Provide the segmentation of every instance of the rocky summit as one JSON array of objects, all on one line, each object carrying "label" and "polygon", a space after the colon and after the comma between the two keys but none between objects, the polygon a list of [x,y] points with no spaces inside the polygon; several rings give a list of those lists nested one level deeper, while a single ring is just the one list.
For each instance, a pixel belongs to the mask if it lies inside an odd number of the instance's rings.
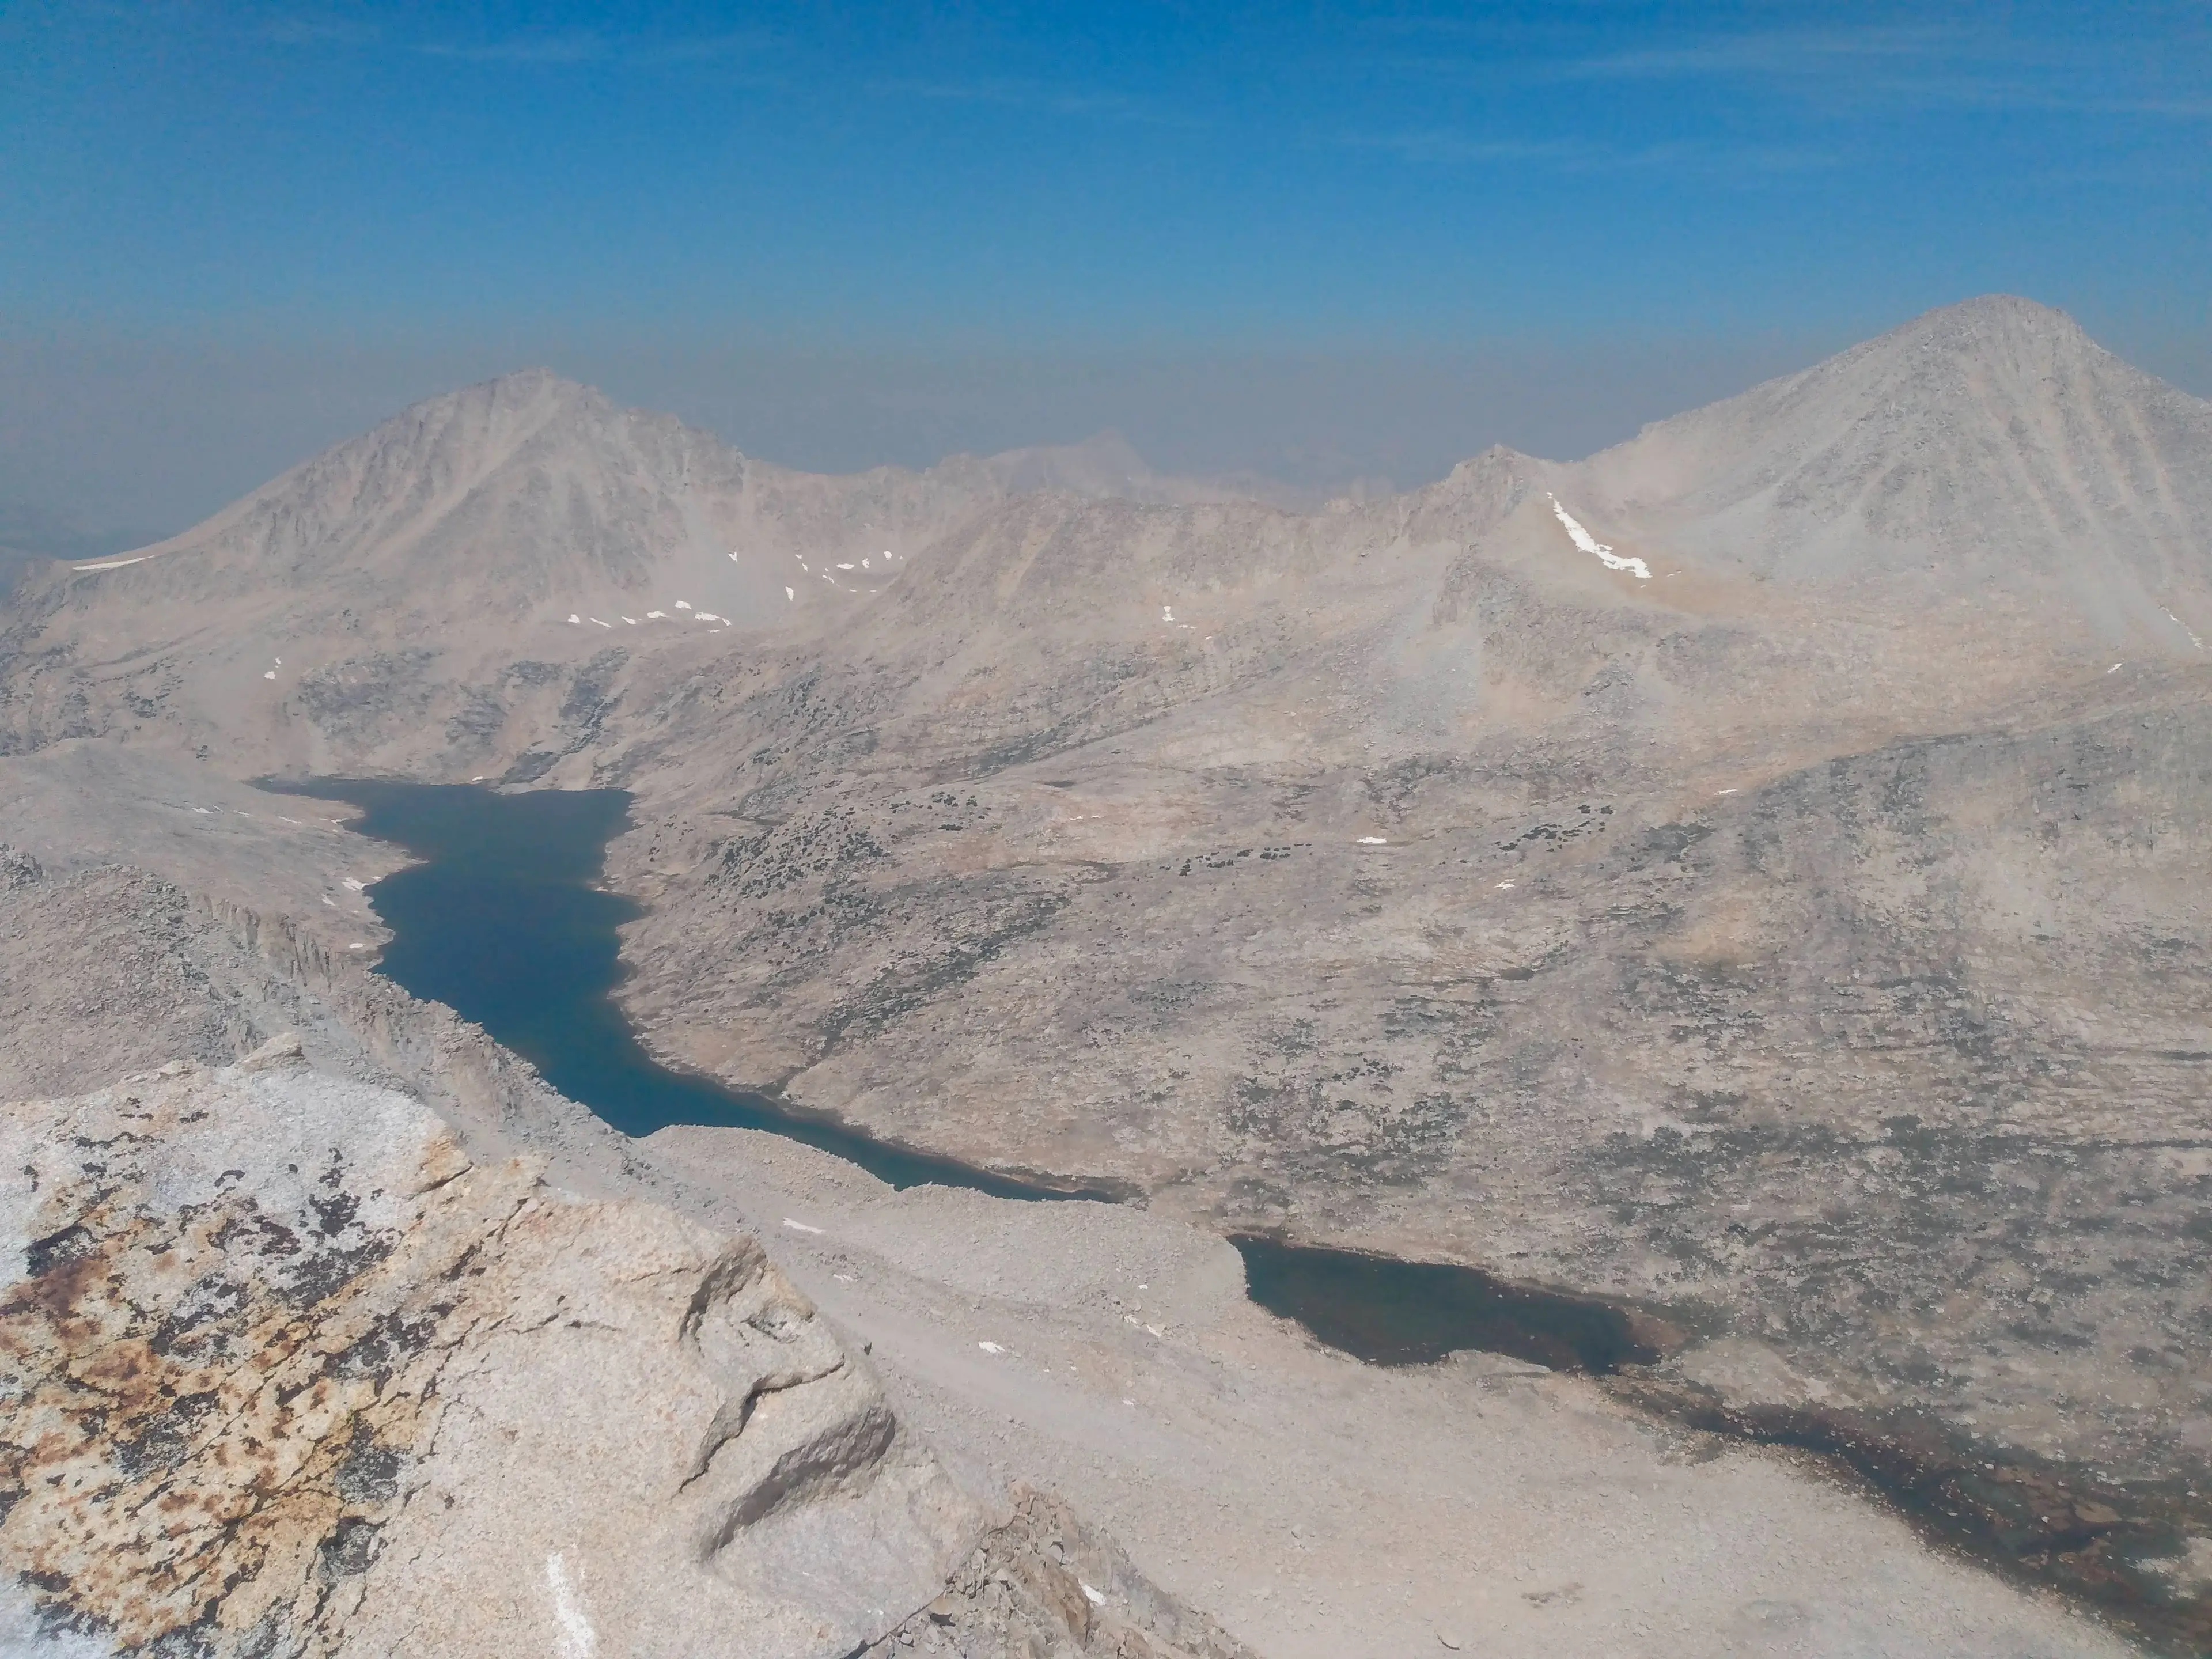
[{"label": "rocky summit", "polygon": [[[477,1167],[434,1114],[405,1096],[316,1074],[283,1037],[228,1068],[176,1062],[86,1097],[8,1108],[3,1228],[17,1243],[18,1273],[0,1292],[0,1339],[9,1365],[0,1555],[14,1571],[13,1642],[88,1653],[244,1655],[698,1653],[702,1632],[743,1632],[732,1651],[760,1656],[896,1649],[899,1629],[1036,1623],[1061,1651],[1090,1652],[1102,1618],[1058,1561],[1079,1524],[1035,1497],[996,1527],[901,1427],[874,1379],[750,1238],[718,1236],[650,1204],[580,1201],[520,1159]],[[1121,1607],[1134,1586],[1172,1621],[1174,1605],[1101,1556]]]}]

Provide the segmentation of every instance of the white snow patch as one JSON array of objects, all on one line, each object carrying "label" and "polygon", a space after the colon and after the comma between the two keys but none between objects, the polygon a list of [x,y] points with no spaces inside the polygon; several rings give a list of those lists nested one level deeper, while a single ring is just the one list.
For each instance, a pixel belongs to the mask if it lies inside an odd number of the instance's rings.
[{"label": "white snow patch", "polygon": [[196,814],[207,815],[210,813],[211,810],[202,806],[193,806],[190,810]]},{"label": "white snow patch", "polygon": [[1363,836],[1358,839],[1358,844],[1364,846],[1379,846],[1387,844],[1387,839],[1380,836]]},{"label": "white snow patch", "polygon": [[627,624],[634,626],[638,625],[636,618],[623,616],[620,619]]},{"label": "white snow patch", "polygon": [[1547,493],[1555,515],[1579,550],[1595,555],[1609,569],[1629,572],[1639,580],[1650,580],[1651,574],[1645,562],[1640,558],[1617,555],[1611,547],[1597,542],[1580,522],[1573,518],[1552,494]]},{"label": "white snow patch", "polygon": [[265,679],[274,681],[277,676],[273,669],[270,671],[265,671],[262,678]]},{"label": "white snow patch", "polygon": [[787,1216],[782,1220],[783,1226],[794,1231],[805,1234],[818,1235],[823,1233],[823,1229],[800,1222]]},{"label": "white snow patch", "polygon": [[784,589],[787,594],[787,601],[795,602],[795,589],[787,585]]},{"label": "white snow patch", "polygon": [[323,903],[332,908],[337,908],[336,901],[326,895],[323,895],[321,900]]},{"label": "white snow patch", "polygon": [[561,1659],[592,1659],[596,1649],[596,1633],[587,1616],[580,1595],[568,1576],[562,1553],[556,1552],[547,1556],[545,1571],[553,1601],[555,1615],[561,1630]]},{"label": "white snow patch", "polygon": [[2200,650],[2206,649],[2204,641],[2169,608],[2161,606],[2162,611],[2182,629],[2190,640],[2193,647]]},{"label": "white snow patch", "polygon": [[1737,787],[1732,787],[1714,792],[1717,796],[1723,796],[1731,795],[1740,791]]},{"label": "white snow patch", "polygon": [[1164,605],[1162,608],[1163,621],[1172,623],[1176,621],[1170,605]]},{"label": "white snow patch", "polygon": [[593,624],[605,628],[611,628],[611,624],[595,617],[592,617],[587,619]]},{"label": "white snow patch", "polygon": [[835,567],[838,569],[849,572],[857,568],[851,562],[840,562]]},{"label": "white snow patch", "polygon": [[1001,1345],[989,1341],[979,1341],[977,1345],[981,1351],[994,1355],[1005,1353],[1006,1350]]},{"label": "white snow patch", "polygon": [[1512,889],[1516,884],[1513,881],[1506,880],[1496,884],[1497,888],[1501,890]]},{"label": "white snow patch", "polygon": [[572,625],[581,625],[581,617],[576,613],[570,613],[567,619],[568,623]]},{"label": "white snow patch", "polygon": [[689,602],[679,599],[675,602],[675,609],[688,611],[694,609]]},{"label": "white snow patch", "polygon": [[667,619],[667,613],[659,610],[651,610],[646,613],[647,619]]},{"label": "white snow patch", "polygon": [[702,611],[695,612],[696,619],[702,622],[712,623],[720,623],[726,620],[715,614]]},{"label": "white snow patch", "polygon": [[738,550],[731,550],[727,556],[732,562],[739,562],[740,555]]},{"label": "white snow patch", "polygon": [[349,890],[356,893],[364,891],[366,884],[356,878],[347,878],[343,879],[343,884]]},{"label": "white snow patch", "polygon": [[1103,1606],[1107,1599],[1102,1593],[1084,1581],[1078,1579],[1079,1587],[1088,1601],[1096,1606]]},{"label": "white snow patch", "polygon": [[871,568],[870,561],[865,558],[860,562],[861,568],[865,570]]},{"label": "white snow patch", "polygon": [[355,941],[349,944],[347,947],[349,951],[364,951],[367,947],[364,942]]},{"label": "white snow patch", "polygon": [[82,572],[100,571],[126,567],[143,561],[148,556],[140,556],[133,557],[73,565],[71,570]]},{"label": "white snow patch", "polygon": [[2113,665],[2106,672],[2107,675],[2118,672],[2124,665],[2124,661]]}]

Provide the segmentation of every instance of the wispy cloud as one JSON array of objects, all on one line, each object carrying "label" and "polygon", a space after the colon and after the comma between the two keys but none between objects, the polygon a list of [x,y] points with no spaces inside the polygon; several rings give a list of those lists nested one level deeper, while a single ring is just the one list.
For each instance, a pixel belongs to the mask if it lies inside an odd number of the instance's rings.
[{"label": "wispy cloud", "polygon": [[1483,138],[1448,128],[1399,131],[1339,133],[1333,142],[1340,148],[1387,154],[1410,162],[1477,163],[1485,162],[1530,162],[1569,166],[1585,164],[1601,155],[1602,147],[1577,139],[1536,140]]},{"label": "wispy cloud", "polygon": [[378,42],[380,35],[374,26],[352,19],[302,15],[290,15],[270,20],[264,27],[264,38],[276,45],[299,47],[368,46]]},{"label": "wispy cloud", "polygon": [[1562,65],[1563,72],[1578,76],[1615,79],[1705,76],[1798,76],[1830,74],[1844,68],[1856,70],[1872,64],[1920,61],[1947,49],[1955,51],[1960,43],[1957,32],[1932,26],[1839,30],[1794,30],[1707,37],[1698,40],[1587,56]]},{"label": "wispy cloud", "polygon": [[1832,100],[1925,108],[2029,111],[2200,118],[2212,114],[2212,98],[2191,90],[2177,94],[2145,81],[2136,60],[2113,58],[2092,42],[2026,40],[1953,26],[1932,25],[1765,31],[1712,35],[1683,42],[1584,56],[1550,65],[1550,72],[1565,78],[1626,82],[1705,78],[1754,83],[1799,95],[1815,91]]},{"label": "wispy cloud", "polygon": [[637,69],[756,58],[775,44],[775,37],[762,30],[738,30],[708,35],[666,38],[625,35],[590,29],[509,35],[484,39],[409,39],[393,36],[368,23],[342,18],[293,15],[272,21],[264,30],[265,38],[276,44],[305,48],[330,47],[378,48],[459,63],[526,67],[592,64]]},{"label": "wispy cloud", "polygon": [[895,79],[873,82],[869,89],[879,95],[951,103],[965,103],[1066,117],[1093,118],[1163,126],[1192,126],[1199,124],[1189,115],[1119,92],[1079,90],[1035,82],[1002,79],[956,81]]},{"label": "wispy cloud", "polygon": [[1407,131],[1338,133],[1332,141],[1340,148],[1386,154],[1413,165],[1509,165],[1577,174],[1651,170],[1745,180],[1810,172],[1838,165],[1837,155],[1820,148],[1684,140],[1629,146],[1589,138],[1523,139],[1484,137],[1446,128]]},{"label": "wispy cloud", "polygon": [[578,64],[606,61],[617,55],[618,46],[604,35],[587,32],[572,32],[557,34],[516,37],[479,42],[427,42],[416,44],[411,50],[422,56],[474,63],[532,65]]}]

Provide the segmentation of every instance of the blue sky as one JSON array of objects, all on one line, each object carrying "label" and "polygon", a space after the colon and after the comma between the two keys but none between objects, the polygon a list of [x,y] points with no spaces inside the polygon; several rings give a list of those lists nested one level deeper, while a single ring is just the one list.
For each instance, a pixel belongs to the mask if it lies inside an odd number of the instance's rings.
[{"label": "blue sky", "polygon": [[[0,373],[17,407],[72,352],[291,352],[290,362],[420,362],[421,392],[504,349],[592,364],[834,361],[865,381],[871,352],[928,360],[939,380],[965,360],[1109,363],[1143,353],[1430,356],[1716,343],[1705,363],[1844,343],[1952,298],[2006,289],[2063,305],[2129,356],[2203,392],[2212,251],[2212,9],[2204,4],[1814,6],[1782,4],[1308,5],[286,5],[17,2],[0,11]],[[1639,380],[1623,407],[1665,392]]]}]

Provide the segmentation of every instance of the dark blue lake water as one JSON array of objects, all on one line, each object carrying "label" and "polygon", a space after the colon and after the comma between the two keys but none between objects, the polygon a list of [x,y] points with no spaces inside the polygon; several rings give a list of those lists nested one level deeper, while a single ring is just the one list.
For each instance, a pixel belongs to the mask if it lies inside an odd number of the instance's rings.
[{"label": "dark blue lake water", "polygon": [[[780,1134],[849,1160],[897,1188],[938,1183],[1019,1200],[1114,1199],[1118,1194],[1006,1175],[886,1143],[776,1100],[662,1066],[645,1052],[611,995],[621,976],[617,930],[639,907],[599,887],[606,844],[627,825],[630,796],[617,790],[498,793],[481,787],[323,779],[285,789],[360,807],[355,830],[404,848],[420,860],[371,887],[367,896],[392,935],[378,969],[414,995],[445,1004],[531,1061],[556,1089],[633,1137],[678,1123],[749,1128]],[[1642,1357],[1623,1315],[1599,1304],[1502,1283],[1478,1271],[1238,1237],[1251,1296],[1269,1310],[1298,1322],[1322,1341],[1376,1364],[1423,1364],[1462,1349],[1492,1349],[1559,1368],[1604,1372]]]},{"label": "dark blue lake water", "polygon": [[1110,1198],[1114,1194],[1076,1186],[1062,1188],[891,1146],[773,1099],[661,1065],[645,1052],[611,994],[621,977],[617,927],[640,914],[635,902],[598,887],[606,843],[626,826],[630,797],[623,791],[537,791],[507,795],[477,787],[320,779],[290,790],[361,807],[355,830],[402,848],[422,860],[372,886],[367,897],[392,934],[378,969],[416,996],[444,1003],[533,1064],[550,1085],[628,1135],[641,1136],[678,1123],[775,1132],[851,1161],[897,1188],[938,1183],[1020,1199]]}]

